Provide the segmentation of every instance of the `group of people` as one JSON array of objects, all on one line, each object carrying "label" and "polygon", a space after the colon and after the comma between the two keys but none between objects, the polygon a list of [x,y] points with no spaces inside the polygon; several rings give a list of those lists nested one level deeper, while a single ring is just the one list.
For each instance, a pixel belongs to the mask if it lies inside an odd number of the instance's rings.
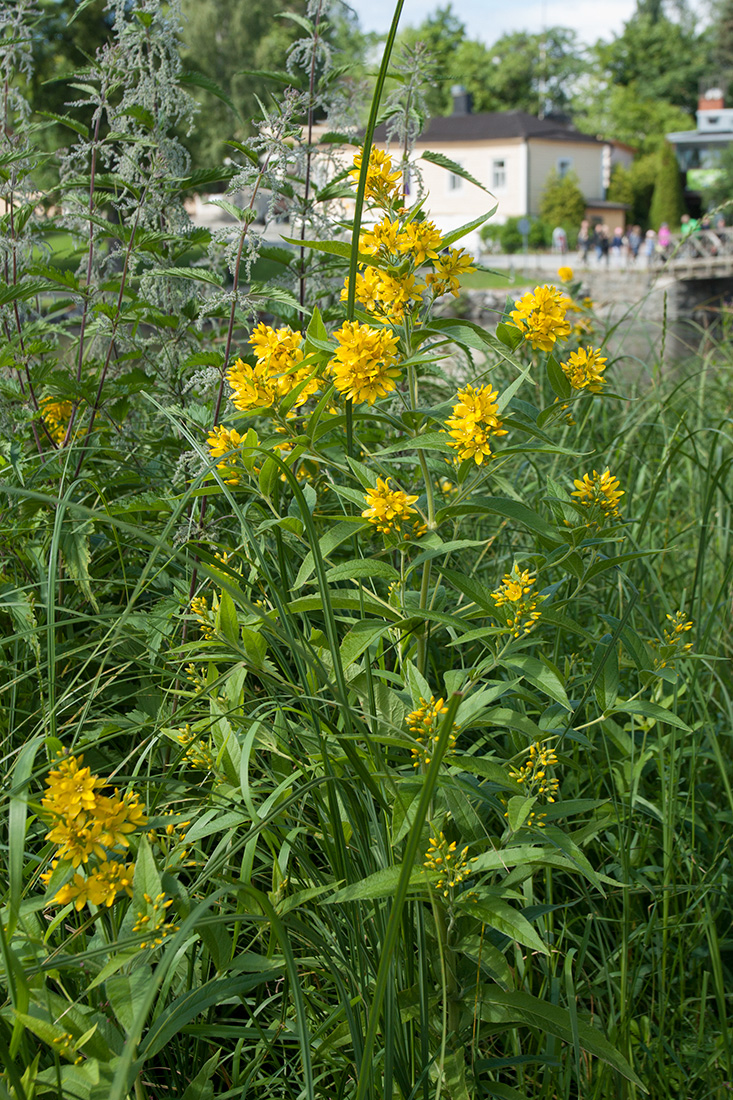
[{"label": "group of people", "polygon": [[647,265],[651,265],[658,254],[667,255],[672,239],[668,224],[663,222],[657,234],[652,228],[644,233],[639,225],[634,225],[625,230],[619,226],[612,231],[604,222],[591,226],[589,221],[583,220],[578,235],[577,247],[584,264],[588,265],[588,257],[593,251],[598,265],[625,267],[637,263],[640,255],[646,259]]},{"label": "group of people", "polygon": [[[655,260],[668,258],[672,250],[673,242],[671,230],[666,222],[661,224],[658,231],[650,228],[645,233],[639,225],[633,225],[626,230],[617,226],[613,231],[604,223],[598,223],[591,227],[590,222],[584,219],[578,234],[577,247],[584,265],[588,266],[588,256],[593,253],[598,265],[612,266],[620,268],[636,264],[641,255],[648,266],[652,266]],[[725,238],[725,218],[721,215],[717,216],[714,224],[708,215],[697,221],[686,214],[682,216],[680,232],[683,252],[685,239],[701,230],[712,230],[720,242]],[[716,248],[711,246],[710,253],[715,254]]]}]

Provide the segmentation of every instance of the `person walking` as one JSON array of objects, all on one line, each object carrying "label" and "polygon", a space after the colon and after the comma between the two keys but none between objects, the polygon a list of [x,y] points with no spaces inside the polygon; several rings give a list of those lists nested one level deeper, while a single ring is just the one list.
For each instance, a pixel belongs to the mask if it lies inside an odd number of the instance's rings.
[{"label": "person walking", "polygon": [[577,239],[577,247],[584,266],[587,266],[588,260],[588,255],[591,245],[591,237],[588,220],[582,220]]},{"label": "person walking", "polygon": [[650,228],[645,235],[645,239],[644,250],[647,261],[647,266],[651,267],[653,263],[656,249],[656,234],[654,230]]}]

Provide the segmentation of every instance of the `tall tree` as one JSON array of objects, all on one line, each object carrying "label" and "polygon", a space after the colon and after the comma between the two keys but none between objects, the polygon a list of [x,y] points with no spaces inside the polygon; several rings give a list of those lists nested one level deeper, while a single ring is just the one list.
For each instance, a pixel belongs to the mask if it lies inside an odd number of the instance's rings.
[{"label": "tall tree", "polygon": [[666,143],[658,153],[659,166],[650,209],[650,220],[653,228],[658,229],[663,222],[674,228],[679,225],[681,216],[684,211],[684,202],[679,168],[675,152],[670,143]]},{"label": "tall tree", "polygon": [[[260,116],[259,100],[267,101],[269,96],[280,94],[282,81],[268,78],[264,73],[284,70],[288,50],[297,39],[303,36],[303,27],[288,15],[305,18],[307,0],[278,0],[274,8],[271,0],[182,0],[185,19],[183,60],[189,70],[198,72],[218,86],[235,107],[237,115],[216,95],[205,90],[198,90],[205,114],[205,126],[198,126],[191,143],[195,163],[209,164],[226,154],[225,140],[233,137],[242,138],[253,131],[253,120]],[[364,45],[356,20],[344,5],[321,24],[323,34],[332,49],[338,49],[339,59],[351,72],[342,78],[347,82],[361,65]]]}]

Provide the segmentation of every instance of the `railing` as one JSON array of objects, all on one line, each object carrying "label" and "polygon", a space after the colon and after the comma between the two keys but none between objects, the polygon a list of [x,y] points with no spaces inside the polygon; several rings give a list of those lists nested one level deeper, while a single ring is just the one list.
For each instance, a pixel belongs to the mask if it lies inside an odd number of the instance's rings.
[{"label": "railing", "polygon": [[733,226],[719,229],[698,229],[684,237],[675,236],[664,252],[658,250],[654,258],[654,267],[660,271],[665,270],[679,278],[692,278],[721,277],[733,274]]}]

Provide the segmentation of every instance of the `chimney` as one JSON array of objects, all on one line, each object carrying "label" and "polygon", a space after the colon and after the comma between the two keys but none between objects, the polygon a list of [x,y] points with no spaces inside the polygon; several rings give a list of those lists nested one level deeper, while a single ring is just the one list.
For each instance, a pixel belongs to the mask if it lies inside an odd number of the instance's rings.
[{"label": "chimney", "polygon": [[461,85],[458,84],[451,87],[451,93],[453,100],[453,107],[452,116],[467,115],[472,112],[472,95]]},{"label": "chimney", "polygon": [[724,108],[724,94],[722,89],[718,87],[712,87],[705,90],[701,91],[698,101],[698,111],[705,111],[720,110]]}]

